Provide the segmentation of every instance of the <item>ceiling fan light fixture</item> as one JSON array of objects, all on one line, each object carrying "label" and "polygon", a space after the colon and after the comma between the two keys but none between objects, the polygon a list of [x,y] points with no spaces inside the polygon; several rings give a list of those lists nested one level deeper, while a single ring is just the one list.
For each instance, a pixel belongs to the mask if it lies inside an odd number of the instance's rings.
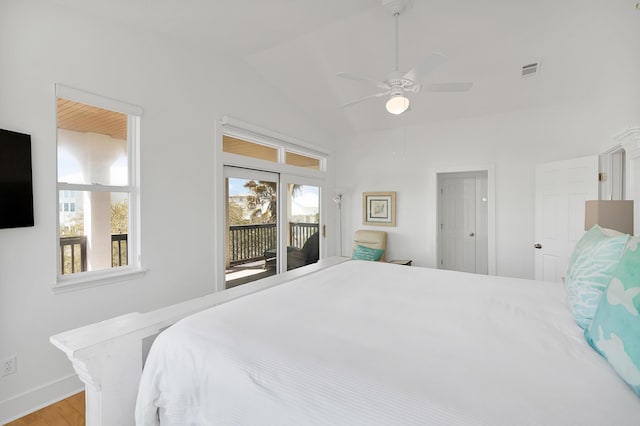
[{"label": "ceiling fan light fixture", "polygon": [[370,84],[383,90],[340,105],[344,108],[370,99],[387,98],[386,108],[389,113],[399,115],[407,111],[410,105],[410,101],[404,93],[412,93],[416,94],[422,91],[435,92],[465,92],[471,89],[472,83],[468,82],[429,84],[424,87],[419,82],[422,77],[431,72],[446,61],[446,57],[442,53],[433,52],[425,58],[413,68],[406,73],[400,72],[399,61],[399,15],[411,5],[411,0],[382,0],[382,4],[390,11],[394,18],[395,24],[395,66],[384,81],[380,81],[352,74],[342,72],[335,74],[339,77]]},{"label": "ceiling fan light fixture", "polygon": [[399,95],[394,95],[387,101],[386,106],[387,111],[392,114],[397,115],[402,114],[409,108],[410,102],[408,98],[402,94],[397,94]]}]

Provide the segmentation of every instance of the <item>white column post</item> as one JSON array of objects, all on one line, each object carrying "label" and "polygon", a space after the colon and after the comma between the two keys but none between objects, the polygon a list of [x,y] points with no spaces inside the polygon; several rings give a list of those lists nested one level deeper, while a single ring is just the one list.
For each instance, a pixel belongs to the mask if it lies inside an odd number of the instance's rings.
[{"label": "white column post", "polygon": [[69,357],[79,377],[85,384],[86,422],[87,426],[134,425],[134,420],[136,396],[142,371],[142,345],[140,336],[129,337],[99,344],[85,350],[79,351]]}]

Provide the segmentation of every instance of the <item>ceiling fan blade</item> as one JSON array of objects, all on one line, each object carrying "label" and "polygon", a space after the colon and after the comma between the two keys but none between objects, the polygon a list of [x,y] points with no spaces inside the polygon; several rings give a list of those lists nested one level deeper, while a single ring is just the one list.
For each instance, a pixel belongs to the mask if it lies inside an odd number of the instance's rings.
[{"label": "ceiling fan blade", "polygon": [[340,108],[342,108],[356,104],[366,100],[371,99],[378,97],[385,96],[390,94],[390,91],[385,91],[387,92],[383,92],[370,95],[351,101],[341,105],[340,104]]},{"label": "ceiling fan blade", "polygon": [[423,90],[430,92],[464,92],[469,91],[472,87],[474,83],[468,82],[458,82],[454,83],[440,83],[424,85]]},{"label": "ceiling fan blade", "polygon": [[423,76],[434,70],[436,68],[446,62],[446,57],[442,54],[433,52],[429,55],[419,64],[411,70],[406,73],[403,78],[416,82]]},{"label": "ceiling fan blade", "polygon": [[408,92],[419,93],[422,89],[422,84],[414,84],[410,86],[405,88],[404,90]]},{"label": "ceiling fan blade", "polygon": [[389,89],[389,85],[384,82],[374,80],[367,77],[364,77],[344,72],[339,72],[335,76],[352,80],[368,83],[373,85],[382,89]]}]

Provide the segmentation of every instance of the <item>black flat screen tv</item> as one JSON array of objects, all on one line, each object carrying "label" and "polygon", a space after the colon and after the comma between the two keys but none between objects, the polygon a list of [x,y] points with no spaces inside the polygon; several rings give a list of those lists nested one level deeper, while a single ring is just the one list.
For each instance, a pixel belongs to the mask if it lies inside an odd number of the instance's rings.
[{"label": "black flat screen tv", "polygon": [[0,229],[7,228],[27,227],[34,226],[31,149],[31,139],[30,135],[0,129]]}]

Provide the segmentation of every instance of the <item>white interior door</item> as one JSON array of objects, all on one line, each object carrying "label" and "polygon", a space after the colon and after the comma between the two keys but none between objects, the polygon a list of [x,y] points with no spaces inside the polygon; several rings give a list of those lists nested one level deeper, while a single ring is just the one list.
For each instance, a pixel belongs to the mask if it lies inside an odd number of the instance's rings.
[{"label": "white interior door", "polygon": [[439,214],[440,220],[439,234],[440,258],[439,267],[445,269],[484,274],[488,273],[487,214],[487,179],[486,172],[473,172],[471,173],[447,173],[439,176],[440,186]]},{"label": "white interior door", "polygon": [[598,199],[598,158],[596,155],[574,159],[536,165],[535,238],[535,279],[556,282],[561,282],[564,277],[570,255],[577,242],[584,233],[585,201]]}]

